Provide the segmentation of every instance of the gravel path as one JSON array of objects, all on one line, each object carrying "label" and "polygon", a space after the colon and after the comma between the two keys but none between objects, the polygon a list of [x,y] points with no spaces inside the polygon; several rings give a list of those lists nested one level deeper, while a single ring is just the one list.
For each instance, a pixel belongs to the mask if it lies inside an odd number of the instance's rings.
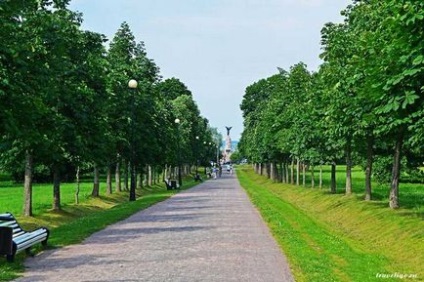
[{"label": "gravel path", "polygon": [[171,198],[136,214],[125,220],[112,225],[86,239],[83,243],[46,251],[35,257],[26,259],[25,276],[15,281],[182,281],[186,282],[197,281],[293,281],[291,274],[286,261],[259,214],[250,202],[234,175],[223,173],[222,178],[207,181],[191,189],[177,194]]}]

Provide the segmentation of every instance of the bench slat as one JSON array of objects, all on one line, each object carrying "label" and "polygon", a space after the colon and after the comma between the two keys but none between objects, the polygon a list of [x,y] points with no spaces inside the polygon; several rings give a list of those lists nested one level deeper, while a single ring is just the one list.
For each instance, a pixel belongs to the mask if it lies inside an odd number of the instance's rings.
[{"label": "bench slat", "polygon": [[13,240],[16,244],[20,244],[20,242],[22,242],[29,238],[37,236],[41,234],[42,235],[47,233],[47,230],[45,229],[38,229],[36,230],[31,232],[27,232],[22,234],[19,236],[15,236],[13,239]]},{"label": "bench slat", "polygon": [[43,233],[45,234],[38,234],[38,235],[33,237],[27,238],[27,240],[22,241],[17,244],[17,253],[37,243],[40,243],[46,240],[47,238],[47,233]]}]

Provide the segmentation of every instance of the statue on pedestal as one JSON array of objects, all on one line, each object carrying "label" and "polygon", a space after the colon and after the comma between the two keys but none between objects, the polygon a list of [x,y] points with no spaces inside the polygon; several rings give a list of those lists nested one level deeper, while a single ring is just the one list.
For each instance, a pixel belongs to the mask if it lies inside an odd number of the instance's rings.
[{"label": "statue on pedestal", "polygon": [[232,127],[226,127],[227,131],[227,136],[231,135],[230,134],[230,129],[231,131]]},{"label": "statue on pedestal", "polygon": [[232,150],[231,142],[230,131],[232,128],[233,127],[227,127],[226,125],[227,133],[225,144],[225,148],[224,153],[225,160],[226,162],[230,161],[230,157]]}]

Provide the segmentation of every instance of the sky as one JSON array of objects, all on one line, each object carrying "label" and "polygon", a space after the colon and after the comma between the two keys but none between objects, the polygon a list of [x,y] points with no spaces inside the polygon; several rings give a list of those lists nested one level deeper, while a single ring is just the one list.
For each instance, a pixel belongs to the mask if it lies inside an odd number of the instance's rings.
[{"label": "sky", "polygon": [[192,93],[203,117],[207,118],[212,127],[216,127],[222,135],[226,135],[226,126],[232,126],[230,135],[233,140],[238,140],[243,130],[243,119],[240,107],[246,87],[261,79],[266,78],[278,73],[277,67],[289,70],[291,66],[303,61],[310,71],[316,71],[321,63],[319,56],[321,52],[320,39],[321,28],[328,22],[342,22],[340,12],[353,1],[349,0],[71,0],[70,9],[83,13],[83,29],[104,34],[110,41],[124,20],[128,23],[135,37],[137,42],[144,41],[148,58],[152,59],[160,69],[160,74],[164,79],[175,77],[185,84]]}]

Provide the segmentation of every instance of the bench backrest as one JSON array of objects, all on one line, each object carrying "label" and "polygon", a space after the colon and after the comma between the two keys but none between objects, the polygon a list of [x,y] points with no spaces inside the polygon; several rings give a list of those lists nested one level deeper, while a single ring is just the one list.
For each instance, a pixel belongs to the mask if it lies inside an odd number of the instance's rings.
[{"label": "bench backrest", "polygon": [[2,213],[4,214],[0,214],[0,227],[8,227],[13,229],[13,237],[16,237],[26,232],[19,226],[19,225],[14,217],[11,213]]}]

